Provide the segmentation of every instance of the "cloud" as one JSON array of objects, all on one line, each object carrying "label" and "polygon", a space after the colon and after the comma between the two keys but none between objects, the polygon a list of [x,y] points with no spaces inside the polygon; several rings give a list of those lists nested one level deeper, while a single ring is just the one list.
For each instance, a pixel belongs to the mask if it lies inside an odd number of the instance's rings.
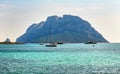
[{"label": "cloud", "polygon": [[103,10],[105,8],[98,6],[90,6],[92,7],[87,7],[87,9],[92,10]]},{"label": "cloud", "polygon": [[0,4],[0,8],[5,8],[9,6],[6,4]]},{"label": "cloud", "polygon": [[[14,6],[10,4],[6,4],[0,3],[0,17],[2,17],[9,16],[7,15],[11,13],[10,12],[13,7]],[[0,18],[0,19],[1,19],[2,18]]]},{"label": "cloud", "polygon": [[12,8],[12,5],[8,4],[0,4],[0,9],[5,9]]}]

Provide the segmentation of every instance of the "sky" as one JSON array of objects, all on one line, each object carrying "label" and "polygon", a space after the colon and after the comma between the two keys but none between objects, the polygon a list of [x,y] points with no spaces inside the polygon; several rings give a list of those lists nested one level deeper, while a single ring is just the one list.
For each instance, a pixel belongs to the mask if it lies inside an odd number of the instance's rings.
[{"label": "sky", "polygon": [[120,20],[120,0],[0,0],[0,41],[4,41],[6,38],[10,38],[11,41],[16,41],[16,38],[25,33],[27,28],[32,24],[35,23],[40,23],[41,21],[45,21],[48,16],[56,15],[61,16],[64,14],[66,14],[78,16],[87,21],[100,33],[102,34],[104,38],[108,40],[110,42],[120,42]]}]

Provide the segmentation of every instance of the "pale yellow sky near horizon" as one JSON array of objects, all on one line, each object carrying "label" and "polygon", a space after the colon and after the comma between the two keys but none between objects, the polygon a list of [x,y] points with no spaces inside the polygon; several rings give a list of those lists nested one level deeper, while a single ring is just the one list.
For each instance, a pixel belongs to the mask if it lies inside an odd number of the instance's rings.
[{"label": "pale yellow sky near horizon", "polygon": [[42,21],[45,21],[48,16],[55,15],[61,16],[64,14],[68,14],[78,16],[87,21],[100,33],[110,42],[120,42],[120,20],[119,22],[120,16],[120,0],[91,0],[93,1],[87,0],[22,0],[18,1],[14,0],[2,0],[4,1],[0,1],[0,41],[4,41],[6,38],[10,38],[12,40],[10,41],[15,41],[17,37],[18,37],[23,34],[30,25],[34,23],[38,23]]}]

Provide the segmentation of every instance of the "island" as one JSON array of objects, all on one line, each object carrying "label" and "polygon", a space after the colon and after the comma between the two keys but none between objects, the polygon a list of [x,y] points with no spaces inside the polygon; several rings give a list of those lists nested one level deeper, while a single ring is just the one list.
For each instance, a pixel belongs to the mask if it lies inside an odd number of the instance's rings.
[{"label": "island", "polygon": [[99,32],[95,30],[89,22],[83,19],[78,16],[70,15],[64,15],[61,17],[54,15],[56,16],[50,16],[45,20],[47,21],[43,21],[39,23],[35,23],[30,26],[23,35],[19,36],[16,40],[16,42],[31,43],[37,43],[35,42],[42,43],[58,42],[69,43],[85,43],[89,41],[95,42],[96,43],[101,42],[99,43],[103,42],[102,43],[108,42]]},{"label": "island", "polygon": [[7,39],[3,42],[0,42],[0,44],[23,44],[25,43],[19,42],[11,42],[9,38],[5,38]]}]

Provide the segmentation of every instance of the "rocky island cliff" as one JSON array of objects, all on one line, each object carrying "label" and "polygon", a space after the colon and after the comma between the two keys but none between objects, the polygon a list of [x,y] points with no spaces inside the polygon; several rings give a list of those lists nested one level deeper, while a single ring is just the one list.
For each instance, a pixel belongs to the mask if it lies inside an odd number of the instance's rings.
[{"label": "rocky island cliff", "polygon": [[101,42],[108,42],[103,36],[92,27],[90,23],[77,16],[69,15],[63,15],[63,17],[55,16],[49,16],[46,21],[43,21],[37,24],[33,24],[27,29],[25,33],[16,39],[16,42],[33,43],[31,42],[40,42],[44,43],[49,42],[60,42],[58,41],[69,43],[84,43],[88,41]]}]

